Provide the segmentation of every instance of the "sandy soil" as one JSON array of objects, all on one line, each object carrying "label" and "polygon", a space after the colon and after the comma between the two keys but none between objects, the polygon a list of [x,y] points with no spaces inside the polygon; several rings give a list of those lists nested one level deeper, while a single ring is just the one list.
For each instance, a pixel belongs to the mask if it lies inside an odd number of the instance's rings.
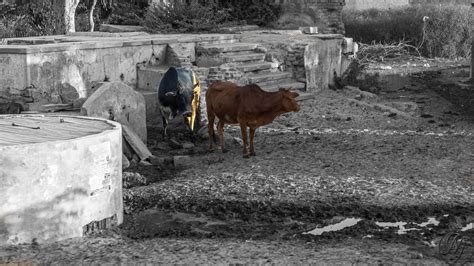
[{"label": "sandy soil", "polygon": [[[48,245],[27,245],[0,250],[0,263],[24,261],[44,263],[132,263],[143,262],[166,263],[203,263],[300,264],[324,262],[332,264],[400,264],[415,263],[425,265],[443,264],[447,262],[472,262],[474,251],[474,233],[467,226],[474,221],[474,114],[465,99],[474,99],[474,89],[455,83],[466,79],[467,69],[463,64],[444,62],[437,68],[434,60],[429,67],[418,68],[392,62],[392,74],[403,74],[403,78],[395,80],[398,87],[381,85],[376,95],[355,90],[324,91],[313,100],[301,102],[301,112],[283,115],[272,124],[258,130],[256,136],[256,157],[245,159],[241,157],[240,131],[234,126],[226,127],[226,144],[230,151],[224,154],[218,151],[207,153],[207,140],[201,139],[191,146],[180,125],[170,129],[179,144],[187,143],[189,147],[184,149],[161,139],[161,127],[149,128],[149,146],[154,154],[163,158],[182,156],[177,167],[164,163],[152,166],[134,165],[125,171],[128,177],[124,197],[126,215],[124,224],[117,229],[92,235],[84,239],[70,240]],[[454,232],[464,239],[464,254],[447,253],[442,255],[438,247],[450,232]],[[338,223],[351,216],[362,219],[357,225],[318,236],[304,234],[315,228]],[[380,227],[375,222],[400,222],[407,222],[406,228],[413,228],[404,234],[397,234],[398,227]],[[427,221],[430,216],[441,223],[422,227],[416,225]]]}]

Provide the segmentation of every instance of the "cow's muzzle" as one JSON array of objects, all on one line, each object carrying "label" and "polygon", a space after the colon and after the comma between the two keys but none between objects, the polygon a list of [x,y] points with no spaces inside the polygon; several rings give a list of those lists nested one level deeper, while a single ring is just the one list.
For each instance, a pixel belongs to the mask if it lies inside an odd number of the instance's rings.
[{"label": "cow's muzzle", "polygon": [[187,118],[192,116],[192,112],[190,111],[186,111],[182,113],[183,117],[186,117]]}]

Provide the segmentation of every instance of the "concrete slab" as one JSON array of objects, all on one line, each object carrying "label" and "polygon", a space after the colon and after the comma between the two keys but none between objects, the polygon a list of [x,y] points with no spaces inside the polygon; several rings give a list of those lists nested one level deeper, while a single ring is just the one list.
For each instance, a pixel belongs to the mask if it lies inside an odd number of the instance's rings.
[{"label": "concrete slab", "polygon": [[239,55],[223,56],[224,61],[228,63],[235,62],[248,62],[248,61],[252,62],[263,61],[265,58],[265,54],[257,53],[253,53],[251,54]]},{"label": "concrete slab", "polygon": [[272,72],[270,73],[256,74],[252,75],[248,75],[248,79],[250,83],[256,83],[270,81],[285,79],[291,78],[292,77],[292,73],[288,72]]},{"label": "concrete slab", "polygon": [[86,100],[81,109],[81,114],[87,116],[103,118],[116,121],[125,125],[129,125],[145,144],[147,139],[146,116],[146,110],[145,99],[141,94],[125,84],[121,82],[105,82]]},{"label": "concrete slab", "polygon": [[209,44],[198,46],[197,49],[198,52],[206,53],[208,52],[212,54],[217,53],[233,52],[242,51],[252,51],[259,46],[257,45],[259,44],[245,43],[232,43],[228,44]]},{"label": "concrete slab", "polygon": [[260,71],[263,70],[267,70],[272,68],[272,63],[268,62],[262,62],[260,63],[256,63],[244,64],[236,67],[241,71],[246,72]]},{"label": "concrete slab", "polygon": [[111,33],[120,32],[140,32],[144,31],[145,28],[142,26],[122,25],[102,24],[100,26],[100,31],[105,32],[113,32]]}]

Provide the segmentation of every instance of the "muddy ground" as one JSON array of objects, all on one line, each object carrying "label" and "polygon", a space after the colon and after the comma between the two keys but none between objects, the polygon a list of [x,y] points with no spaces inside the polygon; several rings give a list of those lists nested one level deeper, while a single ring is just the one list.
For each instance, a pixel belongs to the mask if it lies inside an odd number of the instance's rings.
[{"label": "muddy ground", "polygon": [[[201,138],[193,145],[177,121],[172,127],[174,141],[163,141],[160,126],[149,128],[149,148],[162,160],[150,166],[135,164],[124,171],[124,194],[125,222],[119,228],[94,234],[84,239],[70,240],[48,245],[27,245],[12,247],[0,252],[0,262],[30,261],[43,263],[118,262],[191,263],[249,263],[256,264],[279,263],[285,264],[322,262],[343,264],[364,263],[414,263],[430,265],[448,262],[474,263],[474,231],[470,226],[474,221],[474,103],[474,89],[462,83],[469,75],[465,62],[409,59],[370,65],[366,75],[380,75],[367,93],[354,88],[323,91],[314,99],[301,102],[302,111],[281,116],[271,124],[258,130],[256,136],[256,156],[249,159],[241,158],[240,129],[233,126],[226,127],[226,143],[229,153],[207,152],[207,139]],[[317,236],[306,233],[316,228],[339,223],[346,218],[361,218],[355,226]],[[375,222],[406,222],[405,231],[398,235],[399,227],[380,227]],[[453,249],[446,251],[446,245],[461,242],[456,239],[463,239],[463,251]],[[439,223],[422,226],[430,218],[435,218]],[[176,159],[174,167],[170,160],[174,155]]]}]

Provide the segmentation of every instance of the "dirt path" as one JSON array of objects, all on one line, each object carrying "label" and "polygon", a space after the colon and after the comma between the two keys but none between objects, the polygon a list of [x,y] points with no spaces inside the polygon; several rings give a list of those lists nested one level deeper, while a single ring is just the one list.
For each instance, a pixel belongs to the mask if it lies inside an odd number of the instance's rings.
[{"label": "dirt path", "polygon": [[[442,264],[444,259],[472,261],[474,236],[469,226],[474,220],[474,117],[467,106],[462,106],[456,94],[443,92],[457,87],[443,75],[465,77],[465,68],[444,66],[440,72],[419,72],[403,79],[402,88],[382,87],[376,96],[354,90],[326,91],[313,100],[302,102],[302,110],[298,113],[284,115],[267,127],[259,129],[256,136],[256,158],[242,159],[239,141],[240,130],[228,126],[226,143],[230,151],[224,154],[217,151],[206,153],[207,141],[202,140],[186,149],[173,149],[171,144],[161,140],[160,128],[149,128],[149,144],[154,154],[161,156],[186,155],[179,168],[135,165],[125,171],[135,178],[124,191],[126,220],[120,228],[79,240],[71,240],[48,245],[30,245],[8,248],[0,252],[0,262],[31,261],[43,263],[116,263],[120,262],[187,263],[219,263],[286,264],[326,262],[331,264],[376,263],[399,264],[415,263],[427,265]],[[465,240],[465,253],[440,255],[438,247],[453,231]],[[350,217],[362,219],[355,226],[317,236],[305,234],[315,228],[336,224]],[[400,227],[382,227],[377,222],[406,222],[405,231],[399,234]],[[175,136],[178,142],[185,142],[186,136],[178,129]],[[431,218],[439,223],[420,226]]]}]

